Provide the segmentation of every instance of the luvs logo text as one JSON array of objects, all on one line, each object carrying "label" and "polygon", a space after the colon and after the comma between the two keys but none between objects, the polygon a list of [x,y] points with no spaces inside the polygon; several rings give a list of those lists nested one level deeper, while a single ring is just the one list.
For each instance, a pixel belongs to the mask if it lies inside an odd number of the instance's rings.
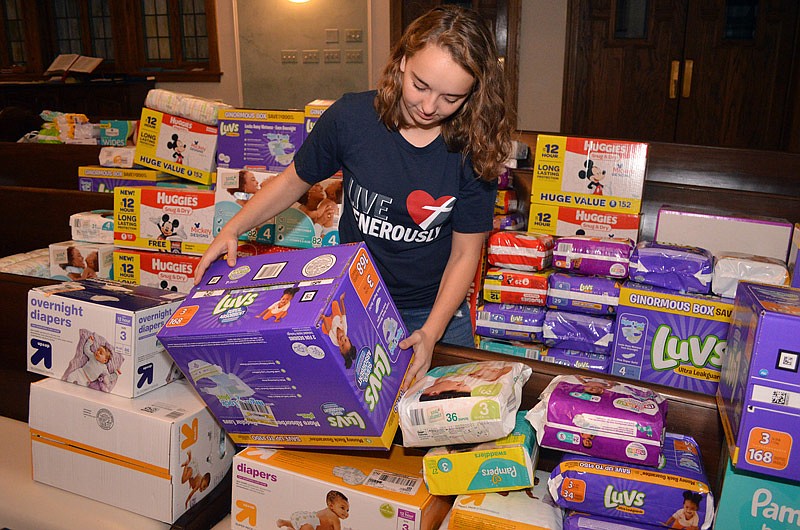
[{"label": "luvs logo text", "polygon": [[221,298],[215,307],[212,313],[213,315],[217,315],[231,309],[243,307],[251,305],[256,299],[258,295],[255,293],[245,293],[234,296],[227,294]]},{"label": "luvs logo text", "polygon": [[727,341],[719,339],[716,335],[708,335],[704,338],[694,335],[684,339],[671,335],[671,326],[661,324],[657,329],[652,340],[651,353],[652,365],[655,370],[667,370],[672,369],[683,363],[689,363],[697,367],[704,367],[708,365],[717,369],[721,369],[721,357],[725,352]]},{"label": "luvs logo text", "polygon": [[643,507],[645,500],[645,493],[635,490],[630,490],[616,491],[612,485],[607,485],[604,494],[604,507],[609,508],[616,508],[620,506],[631,507]]}]

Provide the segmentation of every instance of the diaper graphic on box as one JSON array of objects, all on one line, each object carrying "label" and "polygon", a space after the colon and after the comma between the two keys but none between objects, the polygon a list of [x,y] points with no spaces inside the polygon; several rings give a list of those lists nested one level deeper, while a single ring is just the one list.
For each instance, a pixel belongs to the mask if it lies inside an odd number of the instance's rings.
[{"label": "diaper graphic on box", "polygon": [[[240,210],[268,179],[274,177],[277,173],[244,169],[218,168],[215,198],[214,235],[218,234],[222,227]],[[275,221],[271,219],[265,223],[241,235],[240,240],[271,244],[274,240]]]},{"label": "diaper graphic on box", "polygon": [[724,358],[733,307],[732,300],[706,295],[690,293],[685,294],[650,285],[628,281],[622,285],[615,327],[611,373],[617,375],[712,395],[716,393]]},{"label": "diaper graphic on box", "polygon": [[214,262],[201,281],[158,334],[161,341],[236,443],[262,445],[388,449],[397,427],[396,403],[412,352],[399,349],[399,341],[408,334],[364,244],[319,248],[240,258],[233,269],[224,262]]},{"label": "diaper graphic on box", "polygon": [[303,111],[234,109],[221,109],[218,114],[219,124],[217,166],[225,168],[250,168],[278,172],[290,165],[305,136]]},{"label": "diaper graphic on box", "polygon": [[129,286],[107,280],[94,279],[32,288],[28,294],[27,362],[29,371],[125,397],[134,397],[164,385],[174,378],[172,371],[173,363],[156,338],[156,333],[167,320],[183,298],[182,294],[153,288]]}]

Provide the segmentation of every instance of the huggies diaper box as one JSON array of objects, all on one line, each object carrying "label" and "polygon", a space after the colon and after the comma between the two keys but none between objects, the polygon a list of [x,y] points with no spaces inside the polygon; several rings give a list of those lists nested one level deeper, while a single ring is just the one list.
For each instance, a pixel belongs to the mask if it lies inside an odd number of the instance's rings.
[{"label": "huggies diaper box", "polygon": [[628,213],[614,212],[561,205],[554,203],[532,202],[529,210],[527,230],[558,236],[570,236],[581,235],[605,238],[629,238],[635,243],[638,239],[641,218],[638,213]]},{"label": "huggies diaper box", "polygon": [[732,462],[736,470],[750,471],[800,482],[797,469],[800,462],[800,334],[800,290],[786,287],[740,282],[737,291],[725,362],[717,395],[717,400]]},{"label": "huggies diaper box", "polygon": [[178,306],[184,294],[144,287],[127,286],[113,281],[94,279],[32,288],[28,293],[27,336],[27,367],[28,371],[129,398],[140,395],[165,385],[175,377],[172,360],[157,341],[156,333]]},{"label": "huggies diaper box", "polygon": [[141,168],[113,168],[98,166],[79,166],[78,171],[79,191],[100,192],[112,192],[117,186],[138,186],[155,185],[159,183],[177,180],[174,176],[151,169]]},{"label": "huggies diaper box", "polygon": [[154,251],[202,255],[214,239],[213,233],[215,209],[215,196],[214,191],[155,187],[121,187],[114,190],[115,231],[114,238],[115,245],[126,248],[138,248]]},{"label": "huggies diaper box", "polygon": [[251,446],[234,456],[231,516],[232,528],[250,530],[300,528],[329,529],[410,530],[437,530],[450,506],[451,498],[431,495],[426,488],[421,473],[423,457],[394,444],[388,453],[351,454],[269,449]]},{"label": "huggies diaper box", "polygon": [[[531,203],[540,203],[632,214],[640,213],[643,188],[645,177],[648,147],[646,143],[560,136],[539,135],[537,139],[533,173]],[[533,231],[541,231],[539,227],[532,227]]]},{"label": "huggies diaper box", "polygon": [[[215,197],[214,235],[218,234],[221,229],[247,202],[262,186],[269,179],[273,178],[276,173],[246,169],[219,168],[217,172],[217,183]],[[274,218],[240,236],[240,240],[270,244],[274,242],[275,223]]]},{"label": "huggies diaper box", "polygon": [[101,209],[76,213],[71,215],[69,221],[73,240],[97,243],[104,243],[113,244],[113,234],[114,230],[113,221],[113,210]]},{"label": "huggies diaper box", "polygon": [[280,172],[292,163],[294,155],[305,139],[304,118],[304,111],[275,110],[224,109],[218,111],[219,126],[217,160],[217,167],[260,169],[266,171]]},{"label": "huggies diaper box", "polygon": [[733,300],[712,296],[688,293],[684,294],[645,284],[628,281],[621,287],[614,337],[611,374],[712,395],[716,393],[721,368],[724,363],[728,333],[733,309]]},{"label": "huggies diaper box", "polygon": [[93,390],[47,378],[30,385],[30,422],[33,480],[171,524],[189,508],[210,494],[230,469],[235,449],[231,442],[186,381],[178,381],[136,399],[104,395]]},{"label": "huggies diaper box", "polygon": [[116,248],[114,252],[114,276],[115,280],[125,284],[140,285],[184,293],[188,293],[194,285],[194,271],[201,258],[196,256],[181,254],[155,252]]},{"label": "huggies diaper box", "polygon": [[225,261],[213,262],[198,285],[161,330],[158,338],[236,443],[256,445],[388,449],[399,424],[395,406],[412,353],[398,346],[408,333],[364,244],[351,244],[327,248],[310,249],[240,258],[232,269]]},{"label": "huggies diaper box", "polygon": [[108,279],[112,278],[112,266],[114,245],[110,243],[95,243],[71,240],[57,243],[52,243],[49,247],[50,278],[65,281],[89,278],[101,278]]},{"label": "huggies diaper box", "polygon": [[215,156],[217,145],[217,128],[196,122],[189,119],[168,114],[144,107],[142,111],[135,151],[134,163],[203,184],[212,184],[214,176]]}]

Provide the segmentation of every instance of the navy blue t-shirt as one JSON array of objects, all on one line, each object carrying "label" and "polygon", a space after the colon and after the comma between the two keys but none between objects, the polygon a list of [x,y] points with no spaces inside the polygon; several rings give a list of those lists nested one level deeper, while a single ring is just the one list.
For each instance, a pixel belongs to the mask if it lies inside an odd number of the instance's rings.
[{"label": "navy blue t-shirt", "polygon": [[432,307],[451,249],[452,232],[473,233],[491,230],[497,183],[478,179],[469,160],[464,161],[461,153],[449,152],[441,136],[425,147],[414,147],[399,132],[390,130],[381,123],[373,104],[376,91],[345,95],[324,112],[294,157],[296,170],[301,179],[311,184],[319,182],[341,169],[344,177],[344,198],[339,230],[342,243],[362,241],[366,243],[397,306],[404,309]]}]

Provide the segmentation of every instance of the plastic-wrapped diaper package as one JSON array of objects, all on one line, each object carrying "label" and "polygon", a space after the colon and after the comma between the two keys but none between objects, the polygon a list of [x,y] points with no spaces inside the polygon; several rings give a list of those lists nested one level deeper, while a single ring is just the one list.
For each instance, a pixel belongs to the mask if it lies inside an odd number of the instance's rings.
[{"label": "plastic-wrapped diaper package", "polygon": [[518,340],[532,342],[540,340],[542,332],[542,325],[545,318],[546,309],[538,306],[529,306],[518,304],[501,304],[488,302],[477,309],[475,334],[482,336],[508,340]]},{"label": "plastic-wrapped diaper package", "polygon": [[629,273],[630,279],[640,283],[648,284],[680,292],[707,294],[710,292],[714,261],[713,255],[707,250],[696,247],[674,245],[648,241],[638,243],[631,255]]},{"label": "plastic-wrapped diaper package", "polygon": [[600,354],[567,349],[555,348],[548,348],[540,355],[540,360],[556,364],[589,370],[602,373],[608,373],[611,365],[611,357]]},{"label": "plastic-wrapped diaper package", "polygon": [[545,306],[549,275],[552,274],[552,270],[534,272],[520,271],[504,268],[490,267],[484,277],[483,298],[488,302]]},{"label": "plastic-wrapped diaper package", "polygon": [[515,426],[510,434],[497,440],[476,444],[441,446],[430,448],[423,459],[423,475],[430,493],[437,495],[455,495],[472,493],[508,491],[534,487],[534,472],[538,459],[538,446],[535,433],[530,423],[525,420],[525,411],[518,411]]},{"label": "plastic-wrapped diaper package", "polygon": [[531,368],[523,363],[500,361],[485,361],[435,367],[408,389],[397,405],[404,446],[409,447],[420,446],[425,447],[466,443],[478,443],[496,440],[509,434],[515,426],[515,417],[521,402],[523,387],[531,375]]},{"label": "plastic-wrapped diaper package", "polygon": [[662,461],[657,470],[639,465],[624,465],[610,460],[579,455],[566,455],[550,475],[549,484],[550,492],[558,505],[570,509],[620,520],[671,528],[697,528],[707,530],[712,527],[714,516],[714,501],[703,467],[698,445],[692,437],[667,432],[665,439]]},{"label": "plastic-wrapped diaper package", "polygon": [[524,214],[517,212],[513,212],[508,214],[496,215],[493,218],[493,230],[517,230],[524,229],[527,224],[527,220]]},{"label": "plastic-wrapped diaper package", "polygon": [[506,214],[512,212],[519,211],[521,206],[520,202],[518,199],[516,191],[512,189],[500,189],[497,191],[494,210],[494,214]]},{"label": "plastic-wrapped diaper package", "polygon": [[488,530],[492,529],[515,530],[562,530],[563,510],[556,505],[547,488],[548,472],[536,471],[534,477],[534,487],[529,489],[498,493],[472,493],[456,497],[448,517],[439,530]]},{"label": "plastic-wrapped diaper package", "polygon": [[41,249],[9,256],[0,259],[0,271],[5,273],[46,278],[50,278],[50,253],[49,249]]},{"label": "plastic-wrapped diaper package", "polygon": [[99,165],[103,167],[128,168],[134,168],[135,151],[135,147],[133,146],[116,147],[112,146],[105,146],[100,149],[98,161]]},{"label": "plastic-wrapped diaper package", "polygon": [[563,530],[654,530],[662,527],[641,523],[636,523],[629,521],[600,516],[583,512],[574,511],[570,511],[565,515]]},{"label": "plastic-wrapped diaper package", "polygon": [[538,271],[549,267],[552,263],[552,250],[555,242],[551,235],[528,232],[500,231],[494,233],[489,237],[487,257],[490,264],[494,266],[524,271]]},{"label": "plastic-wrapped diaper package", "polygon": [[187,94],[160,89],[151,89],[148,93],[145,100],[145,107],[165,113],[186,118],[210,126],[216,126],[218,122],[218,110],[232,107],[231,105]]},{"label": "plastic-wrapped diaper package", "polygon": [[554,267],[582,274],[607,276],[615,278],[624,278],[628,276],[629,261],[633,250],[633,241],[627,238],[605,238],[586,236],[570,236],[559,238],[553,252],[553,263]]},{"label": "plastic-wrapped diaper package", "polygon": [[520,341],[515,340],[511,341],[483,337],[479,337],[479,349],[520,357],[532,359],[540,359],[547,347],[540,343],[536,343]]},{"label": "plastic-wrapped diaper package", "polygon": [[609,355],[613,339],[614,326],[615,322],[613,318],[592,315],[558,310],[550,310],[546,313],[542,328],[543,342],[549,346],[564,349],[573,349],[588,352]]},{"label": "plastic-wrapped diaper package", "polygon": [[664,439],[667,402],[663,396],[647,388],[598,378],[575,375],[556,376],[542,393],[538,404],[525,415],[536,431],[540,446],[613,460],[650,466],[657,466]]},{"label": "plastic-wrapped diaper package", "polygon": [[719,296],[727,298],[734,298],[739,281],[743,280],[773,285],[789,285],[789,273],[785,264],[779,260],[773,258],[730,252],[726,252],[716,256],[713,273],[712,284],[712,292]]},{"label": "plastic-wrapped diaper package", "polygon": [[606,315],[615,313],[618,305],[621,284],[619,280],[598,276],[589,276],[561,273],[555,273],[550,276],[546,303],[549,308],[593,314]]}]

